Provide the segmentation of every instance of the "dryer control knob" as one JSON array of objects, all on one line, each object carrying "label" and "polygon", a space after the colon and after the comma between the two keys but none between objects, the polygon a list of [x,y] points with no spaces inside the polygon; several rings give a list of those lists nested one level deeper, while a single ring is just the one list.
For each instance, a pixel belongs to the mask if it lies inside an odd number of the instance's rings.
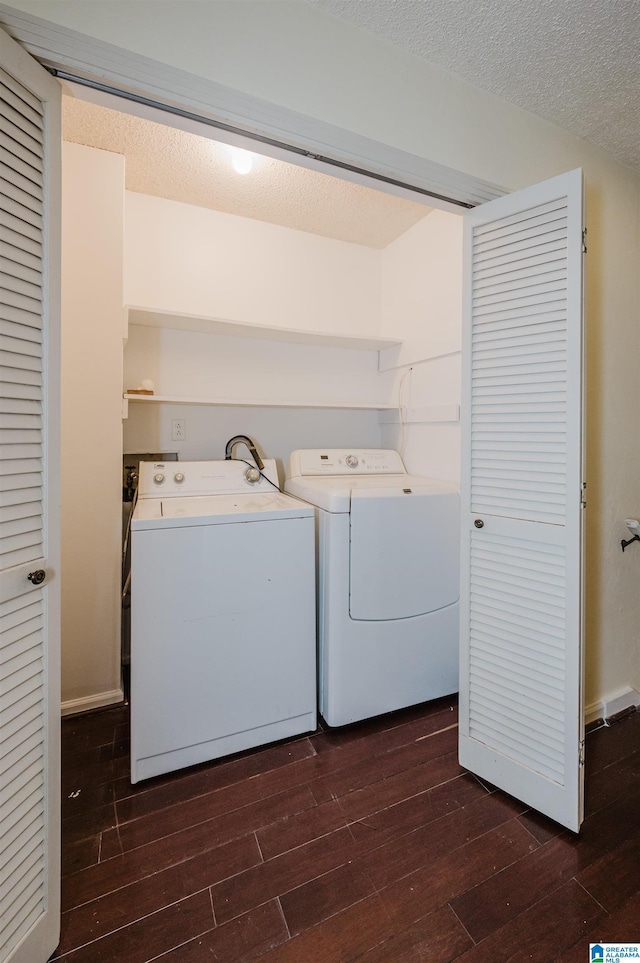
[{"label": "dryer control knob", "polygon": [[153,479],[155,484],[161,484],[165,481],[165,477],[163,473],[159,473],[155,474]]},{"label": "dryer control knob", "polygon": [[175,483],[179,484],[183,483],[185,479],[185,475],[181,472],[177,472],[179,473],[174,474],[173,479]]},{"label": "dryer control knob", "polygon": [[345,459],[346,465],[350,468],[354,468],[358,467],[359,462],[357,456],[353,455],[348,455]]},{"label": "dryer control knob", "polygon": [[261,477],[261,474],[258,468],[248,467],[244,473],[244,477],[247,482],[251,484],[258,483]]}]

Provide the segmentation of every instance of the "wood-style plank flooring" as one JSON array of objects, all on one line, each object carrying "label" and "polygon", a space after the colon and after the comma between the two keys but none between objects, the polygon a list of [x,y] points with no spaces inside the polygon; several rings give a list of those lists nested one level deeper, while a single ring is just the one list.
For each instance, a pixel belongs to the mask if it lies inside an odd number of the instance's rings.
[{"label": "wood-style plank flooring", "polygon": [[587,738],[587,817],[579,838],[461,770],[456,758],[457,718],[455,701],[443,700],[340,730],[327,730],[132,786],[128,777],[128,711],[125,706],[63,721],[63,862],[61,943],[52,959],[73,963],[126,963],[261,960],[301,963],[496,961],[587,963],[589,941],[640,940],[640,712]]}]

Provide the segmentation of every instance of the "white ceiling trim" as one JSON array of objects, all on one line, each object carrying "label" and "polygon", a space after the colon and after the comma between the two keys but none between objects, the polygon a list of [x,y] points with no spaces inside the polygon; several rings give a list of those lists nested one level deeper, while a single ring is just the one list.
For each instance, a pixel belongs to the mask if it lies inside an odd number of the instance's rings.
[{"label": "white ceiling trim", "polygon": [[[429,205],[453,212],[460,211],[460,204],[474,206],[507,193],[504,188],[390,146],[248,95],[154,60],[130,53],[115,46],[7,7],[0,3],[0,21],[14,38],[44,65],[154,102],[157,107],[165,106],[195,115],[205,123],[228,125],[247,134],[289,145],[303,154],[287,153],[284,148],[262,146],[263,153],[323,172],[336,171],[331,163],[346,167],[339,174],[352,182],[380,189],[381,185],[360,171],[411,186],[441,198],[450,198],[451,202],[430,200]],[[416,193],[388,183],[385,190],[416,201]],[[230,133],[229,142],[236,142]]]}]

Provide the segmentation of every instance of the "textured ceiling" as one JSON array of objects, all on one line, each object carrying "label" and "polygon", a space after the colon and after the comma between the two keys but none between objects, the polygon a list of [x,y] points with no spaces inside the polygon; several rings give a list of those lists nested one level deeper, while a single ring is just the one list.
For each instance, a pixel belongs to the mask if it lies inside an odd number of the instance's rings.
[{"label": "textured ceiling", "polygon": [[640,0],[307,0],[314,6],[360,27],[508,101],[557,124],[609,152],[629,166],[640,171]]},{"label": "textured ceiling", "polygon": [[233,171],[229,147],[206,138],[66,96],[63,100],[63,132],[65,140],[119,153],[126,156],[125,179],[126,189],[247,217],[375,248],[383,248],[428,214],[430,207],[260,155],[254,155],[253,170],[243,176]]}]

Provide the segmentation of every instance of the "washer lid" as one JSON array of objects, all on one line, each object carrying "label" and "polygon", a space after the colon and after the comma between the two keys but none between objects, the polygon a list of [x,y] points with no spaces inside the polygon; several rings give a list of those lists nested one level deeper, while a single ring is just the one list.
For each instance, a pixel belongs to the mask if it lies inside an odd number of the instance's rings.
[{"label": "washer lid", "polygon": [[261,493],[233,494],[146,499],[138,501],[132,520],[132,530],[138,530],[261,521],[306,517],[313,514],[312,508],[296,499],[276,491]]},{"label": "washer lid", "polygon": [[410,493],[434,494],[449,493],[457,493],[457,487],[449,482],[401,473],[381,475],[298,476],[288,479],[285,484],[285,491],[331,513],[345,513],[350,511],[352,491],[362,493],[370,491],[383,495],[402,497]]}]

